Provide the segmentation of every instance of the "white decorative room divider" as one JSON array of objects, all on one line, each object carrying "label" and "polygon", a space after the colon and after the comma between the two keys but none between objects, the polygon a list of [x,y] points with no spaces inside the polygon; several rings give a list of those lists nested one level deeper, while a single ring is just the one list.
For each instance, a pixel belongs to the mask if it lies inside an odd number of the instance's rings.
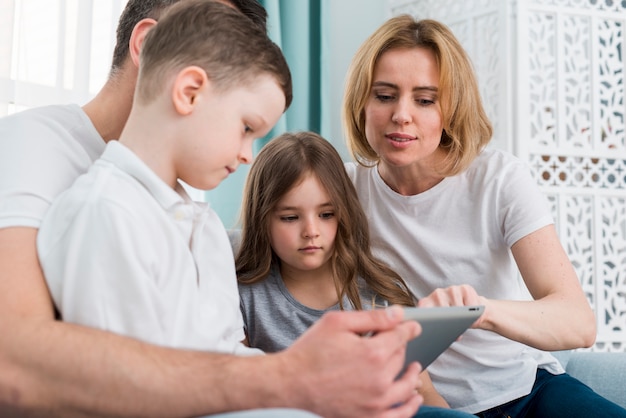
[{"label": "white decorative room divider", "polygon": [[494,125],[494,146],[509,150],[527,161],[537,181],[551,203],[560,237],[575,267],[586,295],[596,314],[598,323],[598,339],[592,350],[626,352],[626,76],[626,0],[388,0],[390,15],[408,13],[419,18],[434,18],[447,24],[462,42],[472,58],[478,77],[487,111]]}]

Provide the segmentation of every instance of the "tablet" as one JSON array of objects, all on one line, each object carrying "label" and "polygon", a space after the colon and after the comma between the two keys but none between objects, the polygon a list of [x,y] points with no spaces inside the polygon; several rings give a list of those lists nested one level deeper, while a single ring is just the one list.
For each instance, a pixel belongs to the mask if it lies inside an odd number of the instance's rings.
[{"label": "tablet", "polygon": [[408,343],[406,353],[405,368],[412,362],[418,361],[424,370],[477,320],[483,314],[484,306],[456,306],[452,307],[443,307],[421,308],[416,307],[404,308],[404,320],[414,320],[420,323],[422,330],[420,335]]}]

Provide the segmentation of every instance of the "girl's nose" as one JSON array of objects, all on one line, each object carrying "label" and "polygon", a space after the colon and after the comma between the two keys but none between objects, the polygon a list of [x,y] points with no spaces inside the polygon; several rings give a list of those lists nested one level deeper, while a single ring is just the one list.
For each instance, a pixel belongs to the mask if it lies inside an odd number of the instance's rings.
[{"label": "girl's nose", "polygon": [[314,220],[311,220],[307,221],[305,226],[303,230],[303,237],[306,238],[315,238],[319,236],[319,229],[317,228],[317,224]]}]

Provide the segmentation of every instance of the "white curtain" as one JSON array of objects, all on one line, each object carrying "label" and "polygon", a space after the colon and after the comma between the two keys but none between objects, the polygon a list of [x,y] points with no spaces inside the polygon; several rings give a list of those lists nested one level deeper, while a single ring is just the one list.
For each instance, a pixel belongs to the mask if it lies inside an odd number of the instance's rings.
[{"label": "white curtain", "polygon": [[23,109],[47,104],[68,103],[83,104],[91,98],[103,84],[108,74],[115,40],[115,30],[119,16],[127,0],[0,0],[0,117]]}]

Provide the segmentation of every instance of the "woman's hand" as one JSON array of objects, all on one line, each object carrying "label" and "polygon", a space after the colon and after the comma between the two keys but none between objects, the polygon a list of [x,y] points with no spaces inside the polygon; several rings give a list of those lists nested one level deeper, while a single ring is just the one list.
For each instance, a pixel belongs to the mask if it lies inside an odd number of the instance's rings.
[{"label": "woman's hand", "polygon": [[472,326],[472,328],[480,328],[485,317],[488,305],[488,300],[484,297],[480,296],[472,286],[464,284],[465,285],[456,285],[445,288],[438,288],[426,297],[419,299],[417,307],[438,307],[461,306],[474,306],[481,305],[485,306],[485,311]]}]

